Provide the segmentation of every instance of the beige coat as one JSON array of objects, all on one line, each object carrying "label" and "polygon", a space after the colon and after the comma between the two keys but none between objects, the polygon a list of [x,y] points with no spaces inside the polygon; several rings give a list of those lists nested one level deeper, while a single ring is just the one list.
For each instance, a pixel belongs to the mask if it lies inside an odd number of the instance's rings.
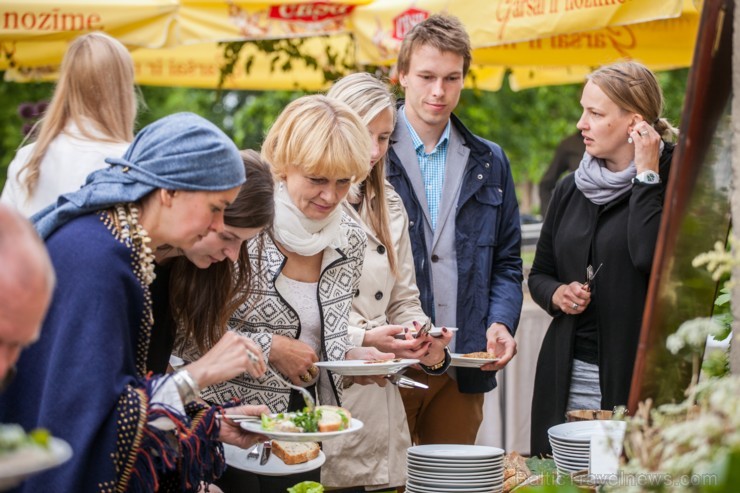
[{"label": "beige coat", "polygon": [[[365,486],[379,487],[404,485],[406,480],[406,450],[411,444],[403,403],[398,388],[390,384],[384,387],[354,385],[343,392],[343,403],[355,417],[364,422],[364,428],[356,433],[324,442],[323,446],[327,459],[321,470],[321,481],[325,486],[336,487]],[[427,318],[422,310],[416,285],[414,266],[408,230],[408,220],[402,201],[390,185],[386,183],[386,190],[394,249],[397,254],[398,276],[392,275],[385,250],[388,245],[382,245],[371,228],[349,204],[344,205],[345,212],[363,227],[368,240],[358,294],[354,299],[350,314],[348,333],[352,345],[361,346],[365,330],[384,325],[393,324],[410,326],[414,320],[422,322]]]}]

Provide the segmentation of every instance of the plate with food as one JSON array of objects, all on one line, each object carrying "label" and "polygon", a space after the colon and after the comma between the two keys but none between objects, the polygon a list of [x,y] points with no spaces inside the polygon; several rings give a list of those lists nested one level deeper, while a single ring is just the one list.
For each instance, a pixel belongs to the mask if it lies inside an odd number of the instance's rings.
[{"label": "plate with food", "polygon": [[[260,457],[248,459],[249,451],[235,446],[224,444],[225,457],[228,465],[242,470],[268,476],[281,476],[295,474],[310,471],[321,467],[326,459],[317,442],[294,442],[271,440],[271,451],[265,464],[261,464]],[[259,444],[254,447],[259,448],[263,445]]]},{"label": "plate with food", "polygon": [[348,376],[375,376],[391,374],[395,373],[409,366],[419,363],[419,359],[409,359],[396,358],[388,360],[354,360],[324,361],[315,363],[315,365],[341,375]]},{"label": "plate with food", "polygon": [[67,461],[72,455],[72,450],[68,443],[61,439],[53,437],[45,430],[35,430],[27,434],[20,425],[0,425],[0,490],[11,488],[18,484],[30,475],[59,465]]},{"label": "plate with food", "polygon": [[457,367],[474,368],[479,368],[487,364],[498,361],[500,358],[496,357],[493,353],[483,352],[474,352],[465,354],[457,353],[451,353],[451,366]]},{"label": "plate with food", "polygon": [[[432,327],[427,334],[433,337],[441,337],[443,334],[442,327]],[[409,328],[408,332],[415,338],[419,335],[417,330],[413,328]],[[397,339],[405,339],[406,332],[400,332],[394,336]],[[455,332],[459,329],[455,327],[444,327],[450,332]]]},{"label": "plate with food", "polygon": [[317,407],[312,411],[307,410],[266,415],[262,415],[261,420],[246,420],[240,422],[240,426],[245,430],[263,435],[271,439],[293,442],[303,442],[322,441],[358,431],[363,427],[363,423],[359,420],[352,418],[350,413],[347,409],[335,406],[323,405]]}]

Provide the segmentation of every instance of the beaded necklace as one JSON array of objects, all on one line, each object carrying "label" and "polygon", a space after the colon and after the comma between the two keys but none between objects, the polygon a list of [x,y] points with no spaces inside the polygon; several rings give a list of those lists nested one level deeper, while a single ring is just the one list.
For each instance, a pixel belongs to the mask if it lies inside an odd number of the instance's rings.
[{"label": "beaded necklace", "polygon": [[150,236],[144,228],[139,222],[139,209],[134,203],[127,204],[118,204],[114,207],[116,215],[112,215],[116,224],[116,228],[120,233],[122,240],[131,242],[137,255],[142,278],[146,285],[151,285],[156,276],[154,271],[155,267],[155,256],[149,245],[152,241]]}]

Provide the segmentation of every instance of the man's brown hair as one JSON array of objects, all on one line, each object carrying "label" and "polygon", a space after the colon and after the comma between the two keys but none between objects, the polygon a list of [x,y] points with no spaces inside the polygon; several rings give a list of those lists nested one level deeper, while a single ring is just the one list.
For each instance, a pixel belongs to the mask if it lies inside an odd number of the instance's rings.
[{"label": "man's brown hair", "polygon": [[397,62],[397,69],[400,74],[407,74],[410,67],[411,56],[416,49],[428,44],[442,52],[451,52],[462,56],[464,61],[463,68],[463,76],[467,75],[472,60],[470,38],[461,21],[456,17],[445,14],[435,14],[416,25],[408,32],[402,43]]}]

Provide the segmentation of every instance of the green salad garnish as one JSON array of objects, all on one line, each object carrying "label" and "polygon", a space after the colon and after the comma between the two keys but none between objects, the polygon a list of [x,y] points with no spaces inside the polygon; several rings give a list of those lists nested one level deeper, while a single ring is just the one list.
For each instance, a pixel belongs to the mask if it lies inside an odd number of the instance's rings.
[{"label": "green salad garnish", "polygon": [[0,424],[0,454],[15,451],[26,446],[35,446],[45,448],[49,448],[50,438],[50,433],[44,429],[35,429],[27,434],[20,425],[14,424]]},{"label": "green salad garnish", "polygon": [[318,424],[321,417],[321,410],[309,411],[307,407],[303,409],[305,410],[292,413],[280,413],[274,416],[262,414],[261,421],[262,429],[269,431],[273,430],[278,423],[287,420],[291,421],[295,425],[303,430],[303,432],[309,433],[318,432]]}]

